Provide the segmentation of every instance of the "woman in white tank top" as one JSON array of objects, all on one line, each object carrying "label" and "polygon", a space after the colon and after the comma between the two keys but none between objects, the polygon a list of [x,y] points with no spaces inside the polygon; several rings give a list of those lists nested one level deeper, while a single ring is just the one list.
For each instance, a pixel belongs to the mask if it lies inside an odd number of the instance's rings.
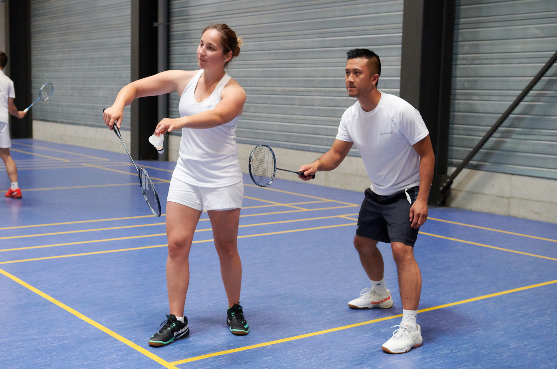
[{"label": "woman in white tank top", "polygon": [[235,140],[236,125],[246,99],[246,93],[239,84],[228,76],[224,69],[231,60],[240,53],[241,40],[225,23],[205,27],[197,51],[199,71],[168,71],[130,83],[120,91],[112,107],[105,110],[104,121],[111,129],[115,123],[119,126],[123,116],[123,109],[136,98],[178,92],[181,96],[179,108],[181,118],[161,120],[154,131],[157,136],[182,128],[179,159],[171,181],[166,212],[166,223],[168,242],[168,255],[166,269],[169,305],[170,309],[166,324],[149,339],[149,346],[163,346],[190,335],[184,311],[185,301],[189,283],[189,256],[195,229],[203,209],[207,210],[213,229],[214,243],[220,260],[222,277],[228,299],[227,322],[233,335],[244,335],[249,333],[249,328],[239,304],[242,272],[241,262],[237,249],[237,237],[241,204],[243,197],[243,182]]}]

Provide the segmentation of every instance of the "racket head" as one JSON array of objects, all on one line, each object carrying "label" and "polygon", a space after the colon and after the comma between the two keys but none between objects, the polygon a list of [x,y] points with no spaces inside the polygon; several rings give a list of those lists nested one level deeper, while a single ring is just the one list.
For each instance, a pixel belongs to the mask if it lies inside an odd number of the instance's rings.
[{"label": "racket head", "polygon": [[41,88],[39,92],[39,97],[42,99],[40,100],[46,101],[49,99],[53,92],[53,84],[51,83],[45,83]]},{"label": "racket head", "polygon": [[270,186],[274,179],[276,174],[276,159],[273,151],[268,145],[257,145],[252,151],[249,158],[249,171],[252,181],[257,185],[261,187],[266,187]]},{"label": "racket head", "polygon": [[161,207],[159,198],[157,192],[153,183],[147,171],[142,167],[138,167],[139,171],[139,176],[140,186],[144,197],[146,202],[153,214],[160,218],[161,215]]}]

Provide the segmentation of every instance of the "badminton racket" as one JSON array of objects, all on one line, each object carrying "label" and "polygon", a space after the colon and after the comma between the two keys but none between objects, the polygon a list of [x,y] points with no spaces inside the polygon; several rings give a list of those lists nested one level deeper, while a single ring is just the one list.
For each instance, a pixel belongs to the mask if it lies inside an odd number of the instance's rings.
[{"label": "badminton racket", "polygon": [[[249,158],[249,172],[253,182],[260,187],[266,187],[270,186],[274,179],[276,174],[276,171],[279,170],[297,174],[301,176],[304,176],[303,172],[299,171],[298,172],[279,168],[277,168],[275,155],[272,149],[266,145],[257,145],[252,151]],[[315,174],[310,177],[315,179]]]},{"label": "badminton racket", "polygon": [[40,100],[45,101],[49,100],[49,99],[53,92],[53,84],[51,83],[45,83],[40,89],[39,93],[39,97],[28,107],[24,110],[24,113],[27,113],[30,108],[38,101]]},{"label": "badminton racket", "polygon": [[153,214],[160,218],[161,215],[161,207],[158,195],[154,185],[148,173],[144,168],[140,166],[138,167],[134,161],[123,140],[120,131],[115,122],[113,128],[115,133],[120,140],[126,151],[131,161],[138,173],[138,178],[142,193],[146,202]]}]

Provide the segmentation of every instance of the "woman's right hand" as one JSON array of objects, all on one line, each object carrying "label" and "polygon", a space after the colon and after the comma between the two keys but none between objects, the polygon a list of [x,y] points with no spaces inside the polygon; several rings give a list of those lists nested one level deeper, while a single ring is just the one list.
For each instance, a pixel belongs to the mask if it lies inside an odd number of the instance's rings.
[{"label": "woman's right hand", "polygon": [[111,129],[109,130],[113,130],[113,127],[115,123],[119,129],[120,128],[123,117],[123,109],[120,109],[114,106],[111,107],[106,109],[105,109],[103,113],[103,118],[105,122],[105,124]]}]

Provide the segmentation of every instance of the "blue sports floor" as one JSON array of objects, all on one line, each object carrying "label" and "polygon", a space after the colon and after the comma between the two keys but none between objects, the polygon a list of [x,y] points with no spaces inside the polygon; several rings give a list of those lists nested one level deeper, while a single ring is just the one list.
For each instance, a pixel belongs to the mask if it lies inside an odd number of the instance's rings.
[{"label": "blue sports floor", "polygon": [[[352,244],[357,214],[364,193],[327,188],[297,181],[276,180],[270,188],[258,188],[245,176],[245,198],[238,243],[243,265],[242,304],[252,332],[247,336],[233,336],[226,325],[227,303],[206,212],[199,223],[191,253],[191,279],[186,308],[191,330],[190,337],[161,348],[150,348],[147,343],[168,312],[165,272],[166,246],[164,207],[174,162],[143,162],[156,183],[163,205],[163,217],[153,217],[144,202],[127,155],[31,140],[14,140],[11,152],[18,166],[22,200],[2,197],[0,232],[0,368],[405,368],[510,367],[555,368],[557,364],[557,225],[546,223],[448,208],[432,208],[414,250],[422,272],[423,288],[418,318],[425,344],[403,355],[383,354],[381,347],[399,322],[402,313],[395,267],[388,244],[380,244],[385,261],[387,287],[392,291],[395,303],[391,310],[350,310],[346,304],[369,284]],[[0,189],[7,190],[10,182],[5,172],[0,177]]]}]

